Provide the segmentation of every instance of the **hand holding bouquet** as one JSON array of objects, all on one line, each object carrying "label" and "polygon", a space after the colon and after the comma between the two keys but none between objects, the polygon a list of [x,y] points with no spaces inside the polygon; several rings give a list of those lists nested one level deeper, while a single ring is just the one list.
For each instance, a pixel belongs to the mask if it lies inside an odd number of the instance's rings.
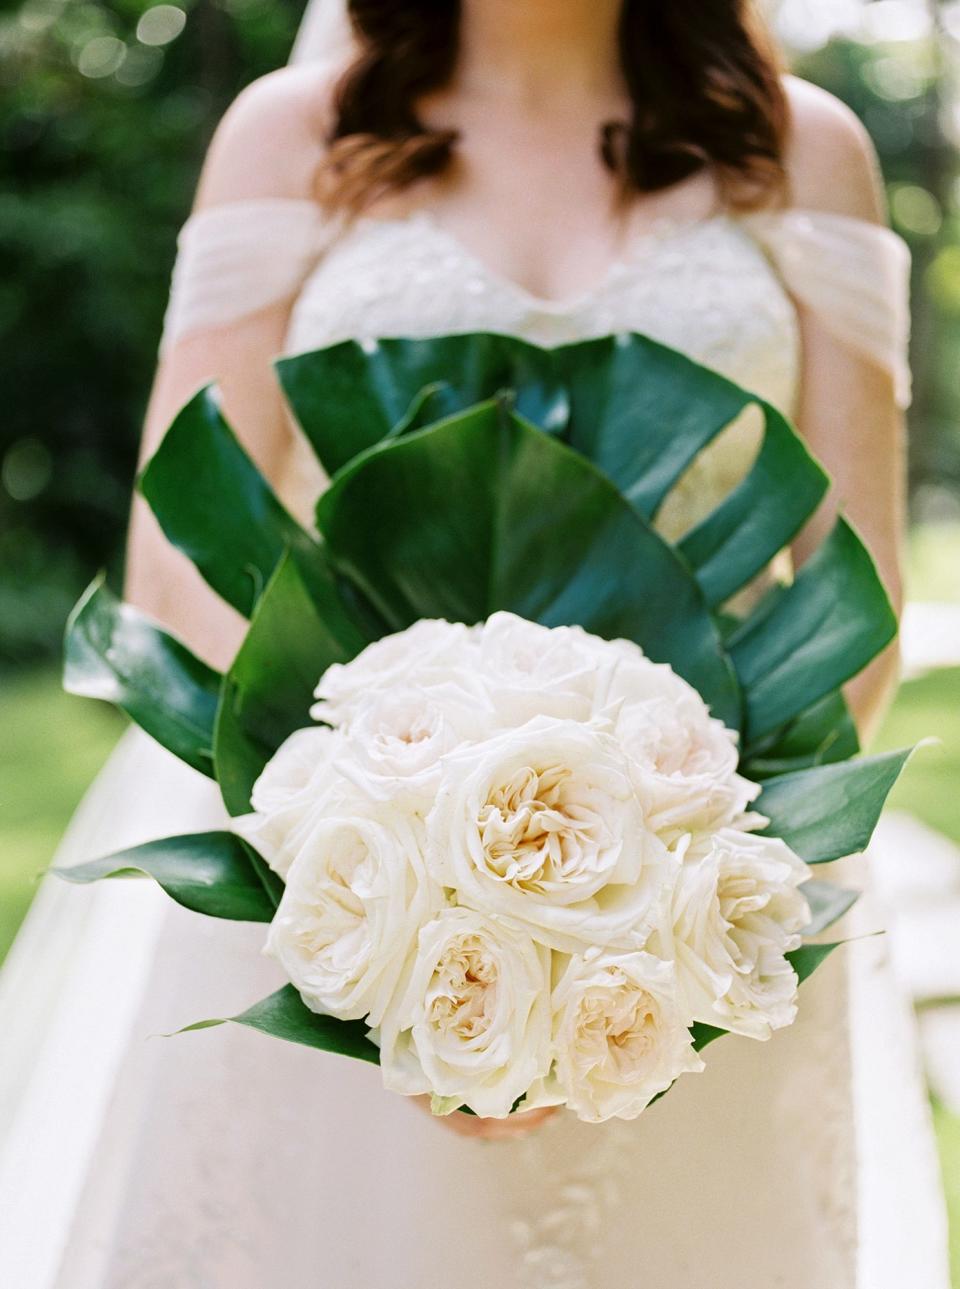
[{"label": "hand holding bouquet", "polygon": [[[798,984],[835,946],[803,943],[846,911],[853,894],[812,878],[809,866],[863,847],[905,755],[851,761],[857,739],[837,689],[890,640],[896,625],[868,555],[845,523],[789,588],[775,588],[744,621],[721,609],[799,529],[823,493],[826,479],[780,415],[762,404],[767,433],[752,473],[674,550],[652,527],[657,509],[686,466],[753,399],[721,378],[637,336],[544,351],[500,336],[339,346],[281,364],[287,395],[334,482],[318,505],[319,542],[298,528],[265,486],[204,391],[179,417],[142,482],[161,523],[220,593],[252,617],[249,635],[227,676],[215,676],[174,640],[95,587],[76,610],[68,643],[69,686],[119,701],[150,732],[221,784],[232,830],[154,843],[64,873],[80,881],[133,869],[150,873],[178,900],[207,914],[270,921],[267,946],[292,983],[234,1020],[301,1042],[379,1062],[388,1089],[432,1098],[434,1110],[504,1118],[514,1110],[563,1104],[587,1121],[635,1117],[682,1074],[702,1070],[705,1045],[725,1032],[762,1040],[795,1019]],[[227,490],[212,524],[210,488]]]}]

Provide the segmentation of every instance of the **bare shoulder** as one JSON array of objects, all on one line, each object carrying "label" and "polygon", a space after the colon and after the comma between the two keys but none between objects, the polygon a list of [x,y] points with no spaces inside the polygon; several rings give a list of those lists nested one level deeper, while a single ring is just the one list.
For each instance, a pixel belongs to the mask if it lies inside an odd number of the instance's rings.
[{"label": "bare shoulder", "polygon": [[791,204],[798,207],[843,214],[884,223],[885,211],[882,185],[876,153],[867,131],[852,110],[830,93],[796,77],[788,76],[785,81],[791,116],[786,158]]},{"label": "bare shoulder", "polygon": [[310,198],[317,165],[322,156],[331,117],[333,94],[340,70],[317,64],[282,68],[254,81],[239,94],[220,121],[206,156],[195,205],[201,207],[258,197]]}]

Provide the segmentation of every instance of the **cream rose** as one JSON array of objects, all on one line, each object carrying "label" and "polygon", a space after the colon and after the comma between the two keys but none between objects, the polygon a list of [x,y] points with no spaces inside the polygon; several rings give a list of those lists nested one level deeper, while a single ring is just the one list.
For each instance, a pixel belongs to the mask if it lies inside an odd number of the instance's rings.
[{"label": "cream rose", "polygon": [[[693,1048],[688,1019],[677,989],[673,965],[646,952],[600,953],[573,956],[563,970],[552,996],[555,1067],[542,1088],[546,1102],[555,1089],[582,1120],[598,1123],[614,1117],[634,1119],[681,1074],[702,1071],[704,1063]],[[541,1095],[534,1089],[532,1103],[541,1103]]]},{"label": "cream rose", "polygon": [[670,841],[685,831],[721,828],[741,819],[749,803],[759,794],[759,787],[738,774],[737,735],[713,716],[697,691],[665,665],[655,664],[644,658],[631,658],[626,650],[597,701],[609,713],[616,713],[611,731],[637,765],[639,789],[651,827]]},{"label": "cream rose", "polygon": [[276,958],[311,1010],[346,1019],[368,1018],[376,1026],[393,994],[420,926],[442,904],[440,890],[430,881],[424,864],[422,828],[417,819],[395,809],[378,812],[360,796],[340,801],[341,813],[322,818],[309,830],[288,872],[285,891],[270,928],[266,950]]},{"label": "cream rose", "polygon": [[379,799],[396,799],[401,796],[429,807],[439,784],[441,758],[464,743],[484,738],[492,728],[492,709],[481,696],[468,695],[458,684],[448,682],[424,690],[402,685],[385,691],[376,690],[365,700],[359,701],[346,728],[345,755],[341,763],[342,773]]},{"label": "cream rose", "polygon": [[598,685],[602,685],[604,671],[616,665],[617,653],[608,643],[576,626],[548,628],[508,612],[499,612],[492,615],[479,631],[479,669],[502,726],[515,727],[538,715],[582,721],[589,720],[593,713]]},{"label": "cream rose", "polygon": [[349,663],[331,665],[322,676],[315,691],[316,703],[309,712],[314,718],[332,725],[348,724],[357,710],[375,692],[387,692],[398,686],[411,686],[423,689],[436,685],[461,685],[482,700],[482,692],[475,678],[478,654],[477,628],[438,619],[423,619],[403,631],[389,635],[371,644]]},{"label": "cream rose", "polygon": [[799,946],[811,913],[799,886],[810,877],[810,869],[782,840],[726,829],[711,837],[697,839],[685,855],[675,893],[672,915],[672,950],[677,962],[678,980],[694,1019],[755,1039],[767,1039],[773,1030],[790,1025],[796,1017],[797,975],[784,955]]},{"label": "cream rose", "polygon": [[348,786],[337,768],[337,762],[343,757],[346,745],[339,732],[323,727],[297,730],[281,746],[266,766],[253,787],[252,800],[253,811],[232,821],[232,829],[248,841],[280,876],[286,876],[295,855],[317,821],[332,808]]},{"label": "cream rose", "polygon": [[545,1075],[550,1065],[550,954],[521,930],[466,908],[446,908],[421,929],[405,987],[387,1010],[380,1029],[381,1067],[386,1088],[409,1095],[431,1093],[449,1108],[465,1105],[481,1116],[504,1117],[531,1085]]},{"label": "cream rose", "polygon": [[596,944],[622,948],[641,947],[670,895],[677,862],[648,828],[632,782],[630,765],[613,737],[589,725],[541,717],[449,755],[443,762],[443,775],[436,803],[427,820],[428,859],[438,880],[456,892],[457,901],[480,911],[514,919],[545,945],[571,952]]}]

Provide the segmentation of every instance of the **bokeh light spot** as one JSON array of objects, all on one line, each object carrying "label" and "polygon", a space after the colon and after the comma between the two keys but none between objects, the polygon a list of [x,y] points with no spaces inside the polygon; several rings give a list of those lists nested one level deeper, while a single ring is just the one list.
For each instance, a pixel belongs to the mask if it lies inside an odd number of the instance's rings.
[{"label": "bokeh light spot", "polygon": [[125,42],[113,36],[97,36],[84,43],[76,59],[77,70],[86,78],[97,79],[109,76],[116,72],[121,65],[127,53]]},{"label": "bokeh light spot", "polygon": [[150,8],[141,16],[136,29],[137,39],[143,44],[149,46],[161,46],[169,43],[181,34],[186,23],[186,14],[182,8],[168,4],[159,4]]},{"label": "bokeh light spot", "polygon": [[8,495],[16,501],[25,502],[31,500],[40,494],[49,483],[52,472],[52,458],[48,448],[40,441],[34,438],[23,438],[14,442],[5,453],[0,470],[0,479]]},{"label": "bokeh light spot", "polygon": [[898,184],[892,186],[890,192],[890,203],[893,220],[903,231],[922,236],[932,236],[939,232],[942,225],[942,212],[939,203],[932,193],[917,185],[911,184]]}]

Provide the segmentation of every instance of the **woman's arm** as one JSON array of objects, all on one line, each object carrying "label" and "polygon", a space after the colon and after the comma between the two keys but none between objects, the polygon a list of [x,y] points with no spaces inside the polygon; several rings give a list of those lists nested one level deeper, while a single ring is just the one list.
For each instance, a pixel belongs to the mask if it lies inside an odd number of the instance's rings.
[{"label": "woman's arm", "polygon": [[[141,466],[153,455],[175,414],[203,384],[215,381],[221,389],[225,414],[251,456],[275,487],[282,478],[294,440],[271,364],[282,348],[292,303],[289,297],[226,325],[188,333],[170,344],[158,368],[147,412],[140,454]],[[314,69],[283,70],[255,83],[240,95],[219,126],[206,159],[195,203],[195,210],[261,197],[309,197],[320,148],[317,103],[323,88]],[[241,617],[207,587],[188,559],[169,545],[143,499],[137,495],[133,503],[127,551],[126,598],[163,623],[212,664],[222,668],[230,662],[243,634]]]},{"label": "woman's arm", "polygon": [[[829,496],[794,545],[795,560],[801,564],[825,537],[840,509],[851,520],[872,554],[898,615],[902,607],[901,557],[905,523],[905,437],[903,416],[895,402],[893,377],[834,338],[817,317],[801,306],[799,310],[803,361],[798,425],[815,456],[824,464],[834,480]],[[793,79],[789,87],[795,125],[788,159],[792,203],[799,207],[848,215],[883,224],[884,206],[875,153],[865,132],[854,116],[831,96]],[[847,687],[847,696],[864,742],[872,736],[895,690],[899,666],[898,651],[893,644]]]}]

